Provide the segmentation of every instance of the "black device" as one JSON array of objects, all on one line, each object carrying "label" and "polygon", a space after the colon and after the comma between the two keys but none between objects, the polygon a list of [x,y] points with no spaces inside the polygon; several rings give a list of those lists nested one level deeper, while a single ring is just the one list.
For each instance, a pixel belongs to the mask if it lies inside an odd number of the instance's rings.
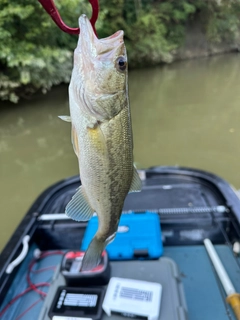
[{"label": "black device", "polygon": [[89,286],[104,285],[108,284],[110,277],[110,266],[107,252],[103,251],[99,265],[93,269],[88,271],[80,271],[83,257],[84,255],[84,251],[70,251],[65,253],[62,260],[61,267],[61,272],[65,279],[67,285],[70,286],[85,286],[85,285]]},{"label": "black device", "polygon": [[100,320],[102,315],[102,305],[104,297],[105,291],[103,287],[94,288],[78,287],[80,288],[62,286],[58,288],[58,289],[50,309],[48,314],[51,320],[54,316],[69,317],[90,318],[93,320]]}]

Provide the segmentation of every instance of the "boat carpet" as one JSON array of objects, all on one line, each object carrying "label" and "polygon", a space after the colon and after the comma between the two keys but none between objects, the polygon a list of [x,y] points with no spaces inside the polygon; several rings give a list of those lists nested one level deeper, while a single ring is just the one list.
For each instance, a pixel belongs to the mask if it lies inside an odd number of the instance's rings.
[{"label": "boat carpet", "polygon": [[[189,320],[210,320],[215,319],[222,320],[235,319],[231,309],[225,302],[225,293],[219,280],[217,275],[214,270],[204,246],[177,246],[164,248],[164,256],[168,257],[174,260],[178,266],[184,288],[188,311]],[[43,305],[44,298],[32,289],[13,303],[4,314],[1,319],[4,320],[15,320],[19,319],[28,320],[37,319]],[[37,248],[33,245],[21,266],[16,276],[10,289],[7,293],[2,305],[0,307],[0,311],[18,294],[24,291],[29,285],[26,280],[29,266],[33,258],[33,252]],[[50,283],[53,277],[56,266],[59,266],[61,259],[61,255],[50,255],[38,261],[33,267],[34,272],[31,272],[31,282],[36,283],[45,282]],[[231,251],[227,245],[214,245],[215,248],[237,292],[240,292],[240,269]],[[38,289],[44,292],[48,291],[49,286],[38,287]],[[237,260],[240,264],[240,259]]]},{"label": "boat carpet", "polygon": [[[43,305],[45,296],[41,295],[33,290],[31,290],[17,299],[6,311],[1,318],[1,320],[33,320],[37,320]],[[45,283],[49,284],[52,280],[55,271],[57,267],[59,267],[62,257],[62,255],[56,254],[51,255],[52,251],[47,251],[50,255],[38,260],[32,267],[33,272],[30,272],[30,276],[31,282],[35,284],[40,283]],[[7,293],[2,305],[0,305],[0,312],[7,306],[10,301],[18,295],[25,291],[29,286],[27,280],[27,276],[31,262],[33,261],[33,255],[34,251],[37,247],[34,245],[32,245],[25,259],[21,265],[13,282],[10,288]],[[48,292],[49,286],[42,286],[36,288],[46,294]]]},{"label": "boat carpet", "polygon": [[[204,246],[183,246],[179,247],[164,247],[164,255],[173,259],[178,266],[181,277],[183,283],[188,310],[189,320],[214,320],[212,319],[222,320],[235,319],[235,318],[230,307],[226,302],[226,297],[225,293]],[[227,245],[213,245],[217,252],[237,292],[240,292],[240,268],[230,249]],[[240,264],[240,259],[237,260]]]}]

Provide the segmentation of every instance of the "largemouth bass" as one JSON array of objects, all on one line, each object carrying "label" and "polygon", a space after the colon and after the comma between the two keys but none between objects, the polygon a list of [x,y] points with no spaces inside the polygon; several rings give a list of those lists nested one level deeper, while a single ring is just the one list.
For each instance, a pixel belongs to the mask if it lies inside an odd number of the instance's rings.
[{"label": "largemouth bass", "polygon": [[78,158],[82,185],[78,190],[66,207],[66,214],[73,219],[79,221],[88,221],[96,211],[98,217],[98,229],[83,258],[81,271],[89,270],[97,266],[100,260],[102,252],[107,244],[114,240],[125,199],[128,192],[141,190],[141,181],[133,163],[133,143],[128,93],[127,56],[123,38],[123,31],[119,31],[109,37],[102,39],[97,38],[87,17],[83,14],[79,19],[80,33],[78,43],[74,53],[74,65],[69,90],[70,117],[62,116],[61,119],[72,122],[72,141],[74,150]]}]

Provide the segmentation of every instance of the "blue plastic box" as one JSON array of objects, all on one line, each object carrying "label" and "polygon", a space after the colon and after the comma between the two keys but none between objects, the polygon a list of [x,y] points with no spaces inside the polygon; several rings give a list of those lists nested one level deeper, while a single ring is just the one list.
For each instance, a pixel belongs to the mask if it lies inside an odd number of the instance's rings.
[{"label": "blue plastic box", "polygon": [[[106,249],[111,260],[145,259],[158,259],[163,253],[163,249],[161,236],[160,221],[159,214],[147,212],[139,214],[140,213],[135,214],[134,212],[129,214],[123,214],[120,219],[118,230],[114,241],[108,245]],[[89,222],[85,232],[81,247],[81,250],[85,251],[88,247],[88,246],[96,232],[98,227],[98,219],[95,215]]]}]

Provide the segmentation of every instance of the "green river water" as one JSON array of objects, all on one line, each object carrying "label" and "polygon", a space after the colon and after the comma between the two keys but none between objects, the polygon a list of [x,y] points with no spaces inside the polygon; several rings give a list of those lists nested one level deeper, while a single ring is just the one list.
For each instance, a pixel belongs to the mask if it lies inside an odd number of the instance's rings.
[{"label": "green river water", "polygon": [[[129,75],[129,90],[133,125],[134,141],[134,156],[138,169],[156,165],[177,165],[186,166],[208,170],[224,178],[236,187],[240,189],[240,54],[232,54],[209,58],[175,63],[168,66],[131,71]],[[68,97],[67,86],[60,86],[52,90],[49,94],[37,97],[29,101],[23,101],[17,105],[0,102],[0,251],[24,215],[37,196],[46,188],[53,183],[64,178],[78,173],[78,166],[77,159],[73,151],[70,139],[70,124],[60,120],[57,116],[68,114]]]}]

